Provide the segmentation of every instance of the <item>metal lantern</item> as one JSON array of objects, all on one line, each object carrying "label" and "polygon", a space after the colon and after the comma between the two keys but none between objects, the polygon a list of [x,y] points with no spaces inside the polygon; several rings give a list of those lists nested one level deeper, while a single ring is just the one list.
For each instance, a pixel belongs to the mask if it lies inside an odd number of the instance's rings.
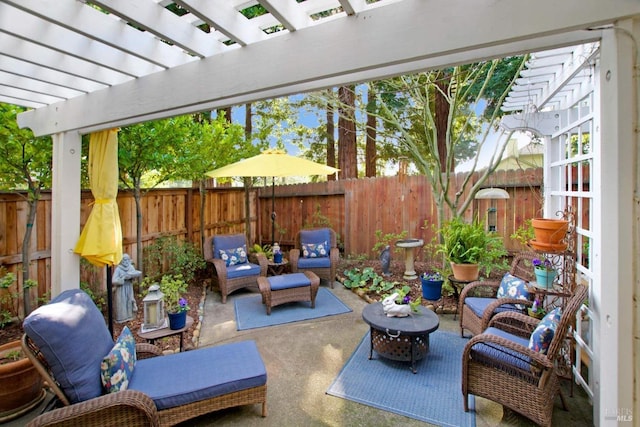
[{"label": "metal lantern", "polygon": [[154,284],[149,287],[147,295],[143,298],[144,312],[144,318],[143,329],[149,329],[159,328],[164,325],[165,319],[163,294],[160,290],[160,286],[158,284]]}]

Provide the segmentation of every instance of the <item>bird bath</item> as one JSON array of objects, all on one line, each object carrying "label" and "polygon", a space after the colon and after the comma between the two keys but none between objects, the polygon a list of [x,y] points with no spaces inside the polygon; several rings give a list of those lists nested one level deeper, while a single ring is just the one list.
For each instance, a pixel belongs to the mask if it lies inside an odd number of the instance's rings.
[{"label": "bird bath", "polygon": [[414,280],[418,278],[415,271],[414,266],[414,254],[415,248],[423,246],[424,243],[422,239],[408,238],[410,239],[406,239],[398,240],[394,245],[400,248],[403,248],[405,253],[405,271],[403,277],[406,280]]}]

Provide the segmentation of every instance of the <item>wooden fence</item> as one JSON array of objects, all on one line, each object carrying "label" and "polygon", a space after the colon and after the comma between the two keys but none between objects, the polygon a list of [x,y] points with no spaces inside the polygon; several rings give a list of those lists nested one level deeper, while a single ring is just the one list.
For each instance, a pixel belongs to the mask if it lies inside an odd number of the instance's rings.
[{"label": "wooden fence", "polygon": [[[292,246],[297,232],[303,227],[329,225],[338,233],[344,254],[378,257],[372,250],[376,242],[376,230],[386,234],[398,234],[406,230],[409,237],[420,238],[427,243],[434,237],[430,225],[435,224],[437,216],[430,185],[424,176],[402,176],[343,180],[315,183],[252,188],[248,193],[252,242],[271,243],[272,224],[270,215],[275,211],[275,238],[285,249]],[[142,200],[142,249],[160,236],[175,236],[200,246],[200,194],[198,189],[162,189],[147,191]],[[497,209],[497,232],[504,237],[507,249],[518,249],[517,243],[510,240],[509,236],[528,218],[540,216],[542,201],[541,196],[542,170],[497,172],[491,179],[490,185],[507,189],[510,199],[493,201],[493,206]],[[27,206],[23,193],[0,193],[0,265],[15,273],[21,283],[22,239],[26,228]],[[207,189],[204,213],[205,235],[245,232],[245,189],[227,187]],[[30,277],[38,281],[37,296],[42,297],[50,290],[51,194],[45,191],[38,207],[37,219],[33,227]],[[121,190],[117,196],[123,232],[123,249],[135,260],[137,255],[135,202],[132,192]],[[98,289],[104,289],[104,272],[83,264],[81,280],[91,283],[99,282]],[[81,198],[81,228],[89,215],[93,199],[90,191],[83,191]],[[467,216],[479,215],[482,219],[492,202],[488,200],[475,200]],[[418,257],[426,255],[419,252]]]}]

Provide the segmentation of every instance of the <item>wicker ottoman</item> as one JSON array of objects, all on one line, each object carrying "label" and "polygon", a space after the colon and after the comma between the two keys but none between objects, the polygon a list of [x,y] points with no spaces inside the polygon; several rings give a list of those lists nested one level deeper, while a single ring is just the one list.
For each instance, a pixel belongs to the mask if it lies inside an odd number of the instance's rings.
[{"label": "wicker ottoman", "polygon": [[315,299],[318,291],[320,280],[316,274],[310,271],[302,273],[295,273],[276,276],[264,277],[262,276],[258,278],[258,284],[262,297],[262,301],[266,306],[267,315],[271,315],[271,308],[288,302],[309,301],[311,304],[311,308],[315,308]]}]

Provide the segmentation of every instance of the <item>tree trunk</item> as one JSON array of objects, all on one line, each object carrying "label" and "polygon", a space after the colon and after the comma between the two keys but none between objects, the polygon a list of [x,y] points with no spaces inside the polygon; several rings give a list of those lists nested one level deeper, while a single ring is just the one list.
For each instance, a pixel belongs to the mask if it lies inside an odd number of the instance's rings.
[{"label": "tree trunk", "polygon": [[32,193],[29,197],[28,204],[29,207],[27,223],[22,244],[22,279],[23,301],[24,317],[26,317],[31,311],[30,287],[26,285],[30,277],[29,269],[30,267],[31,240],[32,233],[37,211],[37,206],[40,195],[40,187],[31,188]]},{"label": "tree trunk", "polygon": [[[251,219],[250,191],[252,186],[252,177],[244,177],[243,179],[245,196],[245,232],[248,244],[252,245]],[[246,103],[245,122],[245,137],[246,141],[251,141],[252,137],[252,103]]]},{"label": "tree trunk", "polygon": [[231,123],[231,116],[232,108],[230,107],[226,107],[228,108],[221,108],[217,110],[218,115],[223,114],[225,115],[225,120],[226,118],[227,122]]},{"label": "tree trunk", "polygon": [[202,252],[200,253],[204,254],[205,230],[205,214],[206,196],[207,192],[206,191],[205,180],[199,180],[198,182],[200,197],[200,207],[199,211],[200,221],[200,236],[201,240],[200,245]]},{"label": "tree trunk", "polygon": [[338,90],[338,96],[340,101],[338,125],[338,160],[340,171],[340,179],[357,178],[357,152],[355,122],[355,87],[353,86],[341,86]]},{"label": "tree trunk", "polygon": [[450,168],[447,168],[447,128],[449,112],[451,106],[447,100],[440,91],[447,93],[450,82],[450,76],[447,76],[442,79],[440,79],[435,83],[439,89],[435,91],[435,115],[434,122],[436,129],[438,153],[441,171],[448,173],[453,170],[454,165],[453,156],[452,157]]},{"label": "tree trunk", "polygon": [[376,101],[375,92],[371,86],[369,89],[367,110],[366,133],[365,156],[365,177],[376,177],[376,165],[377,155],[376,148],[377,126],[377,120],[375,115],[376,109]]},{"label": "tree trunk", "polygon": [[144,272],[143,265],[142,233],[142,220],[143,218],[141,206],[141,195],[140,182],[136,181],[134,184],[134,197],[136,209],[136,240],[137,254],[136,259],[137,265],[137,269]]},{"label": "tree trunk", "polygon": [[[334,112],[333,107],[329,101],[326,108],[326,149],[327,165],[332,167],[336,167],[335,139]],[[336,178],[335,173],[327,177],[328,180],[335,180]],[[332,91],[329,90],[330,96]]]}]

